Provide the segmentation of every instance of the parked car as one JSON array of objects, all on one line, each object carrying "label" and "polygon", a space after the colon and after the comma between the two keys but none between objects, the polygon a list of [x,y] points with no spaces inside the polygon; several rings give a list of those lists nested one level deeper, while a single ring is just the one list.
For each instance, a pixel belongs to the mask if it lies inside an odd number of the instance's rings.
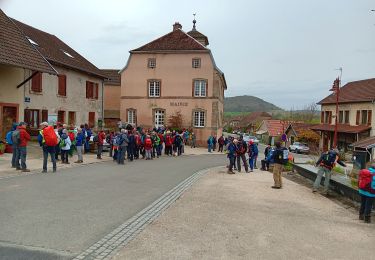
[{"label": "parked car", "polygon": [[243,140],[247,142],[248,142],[252,139],[254,142],[254,143],[258,144],[259,142],[259,141],[256,136],[252,136],[247,134],[243,134]]},{"label": "parked car", "polygon": [[[105,139],[103,141],[103,152],[106,152],[110,150],[110,144],[107,143]],[[94,144],[92,143],[94,143],[93,138],[94,140],[94,136],[93,134],[90,138],[90,143]]]},{"label": "parked car", "polygon": [[301,153],[308,154],[310,151],[309,147],[306,144],[298,142],[294,142],[293,144],[289,146],[289,150],[290,152]]}]

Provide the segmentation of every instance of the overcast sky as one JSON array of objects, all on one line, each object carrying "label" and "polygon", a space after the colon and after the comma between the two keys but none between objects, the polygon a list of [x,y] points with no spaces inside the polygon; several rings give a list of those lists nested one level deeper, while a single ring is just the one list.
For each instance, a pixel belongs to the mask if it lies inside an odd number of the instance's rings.
[{"label": "overcast sky", "polygon": [[208,37],[212,51],[218,66],[225,74],[228,87],[225,96],[253,95],[286,109],[301,108],[312,102],[317,102],[329,94],[329,89],[333,81],[339,74],[336,68],[343,67],[342,82],[371,78],[375,78],[375,12],[369,11],[375,8],[375,0],[225,0],[189,0],[183,1],[161,0],[79,0],[66,0],[62,1],[48,0],[0,0],[0,7],[7,15],[58,37],[89,60],[99,68],[121,69],[125,65],[129,55],[129,50],[139,47],[171,31],[173,22],[179,21],[186,32],[192,29],[193,13],[197,13],[197,29]]}]

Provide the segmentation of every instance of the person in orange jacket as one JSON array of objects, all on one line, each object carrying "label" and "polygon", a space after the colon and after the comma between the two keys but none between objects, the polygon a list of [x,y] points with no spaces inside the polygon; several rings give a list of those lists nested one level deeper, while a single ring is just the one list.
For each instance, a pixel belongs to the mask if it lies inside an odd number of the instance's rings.
[{"label": "person in orange jacket", "polygon": [[30,136],[28,132],[26,130],[26,123],[22,122],[21,122],[17,128],[17,129],[19,132],[19,139],[18,151],[19,157],[21,161],[21,165],[17,167],[17,170],[21,170],[23,172],[30,172],[30,171],[27,167],[26,163],[27,151],[27,146],[29,139],[30,141]]}]

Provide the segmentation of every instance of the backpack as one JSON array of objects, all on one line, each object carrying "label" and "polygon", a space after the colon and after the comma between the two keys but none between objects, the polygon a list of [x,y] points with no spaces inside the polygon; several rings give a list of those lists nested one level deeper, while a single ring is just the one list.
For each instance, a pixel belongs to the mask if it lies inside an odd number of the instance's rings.
[{"label": "backpack", "polygon": [[6,141],[9,145],[13,145],[12,136],[13,131],[9,131],[6,135]]},{"label": "backpack", "polygon": [[98,134],[93,137],[93,141],[94,143],[98,143],[99,142],[99,138]]},{"label": "backpack", "polygon": [[172,140],[171,136],[168,135],[166,138],[165,144],[168,146],[170,146],[172,144]]},{"label": "backpack", "polygon": [[18,145],[20,142],[20,131],[18,130],[14,130],[12,133],[11,138],[14,145]]},{"label": "backpack", "polygon": [[61,138],[59,143],[59,147],[62,148],[66,146],[66,142],[64,138]]},{"label": "backpack", "polygon": [[289,152],[287,148],[283,147],[279,149],[276,149],[275,154],[276,152],[276,158],[275,162],[278,163],[283,164],[283,165],[287,164],[289,160],[288,155],[289,157]]},{"label": "backpack", "polygon": [[135,142],[137,146],[140,146],[141,144],[141,139],[139,135],[135,135]]},{"label": "backpack", "polygon": [[237,148],[238,146],[238,154],[245,154],[247,149],[246,143],[245,143],[242,141],[239,142]]},{"label": "backpack", "polygon": [[267,156],[266,161],[270,163],[274,163],[274,154],[276,150],[274,148],[270,148],[268,153]]},{"label": "backpack", "polygon": [[52,126],[49,126],[43,129],[43,135],[45,142],[46,145],[49,146],[56,146],[58,144],[58,140],[55,132]]},{"label": "backpack", "polygon": [[145,146],[150,147],[152,146],[152,142],[150,138],[146,138],[145,141]]},{"label": "backpack", "polygon": [[371,173],[368,169],[361,169],[359,173],[359,178],[358,185],[359,189],[361,189],[368,192],[372,194],[375,194],[375,174]]},{"label": "backpack", "polygon": [[322,155],[322,164],[325,166],[330,167],[328,168],[333,168],[334,164],[336,160],[336,153],[333,152],[329,152]]}]

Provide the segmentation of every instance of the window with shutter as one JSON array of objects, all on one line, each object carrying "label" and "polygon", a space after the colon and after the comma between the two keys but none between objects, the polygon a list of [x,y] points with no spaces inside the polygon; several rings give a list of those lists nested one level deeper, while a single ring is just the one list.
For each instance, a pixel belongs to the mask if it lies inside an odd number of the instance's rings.
[{"label": "window with shutter", "polygon": [[321,111],[321,123],[324,123],[324,111]]},{"label": "window with shutter", "polygon": [[99,97],[98,93],[99,95],[99,84],[97,83],[95,83],[95,92],[96,90],[95,95],[95,99],[98,99]]},{"label": "window with shutter", "polygon": [[57,117],[58,122],[63,123],[64,125],[65,121],[65,111],[58,111],[58,119]]},{"label": "window with shutter", "polygon": [[356,115],[356,125],[359,125],[360,121],[360,110],[357,110]]},{"label": "window with shutter", "polygon": [[66,75],[58,75],[58,95],[61,96],[66,96]]},{"label": "window with shutter", "polygon": [[72,111],[69,111],[68,114],[68,123],[69,125],[73,125],[74,126],[76,122],[76,112]]},{"label": "window with shutter", "polygon": [[90,128],[93,128],[95,125],[95,112],[89,112],[88,118],[89,116],[88,123]]},{"label": "window with shutter", "polygon": [[368,116],[367,125],[371,125],[372,123],[372,110],[368,110],[368,114],[367,112]]},{"label": "window with shutter", "polygon": [[31,90],[34,92],[40,92],[38,93],[42,92],[42,74],[43,73],[39,72],[33,76],[31,86]]}]

